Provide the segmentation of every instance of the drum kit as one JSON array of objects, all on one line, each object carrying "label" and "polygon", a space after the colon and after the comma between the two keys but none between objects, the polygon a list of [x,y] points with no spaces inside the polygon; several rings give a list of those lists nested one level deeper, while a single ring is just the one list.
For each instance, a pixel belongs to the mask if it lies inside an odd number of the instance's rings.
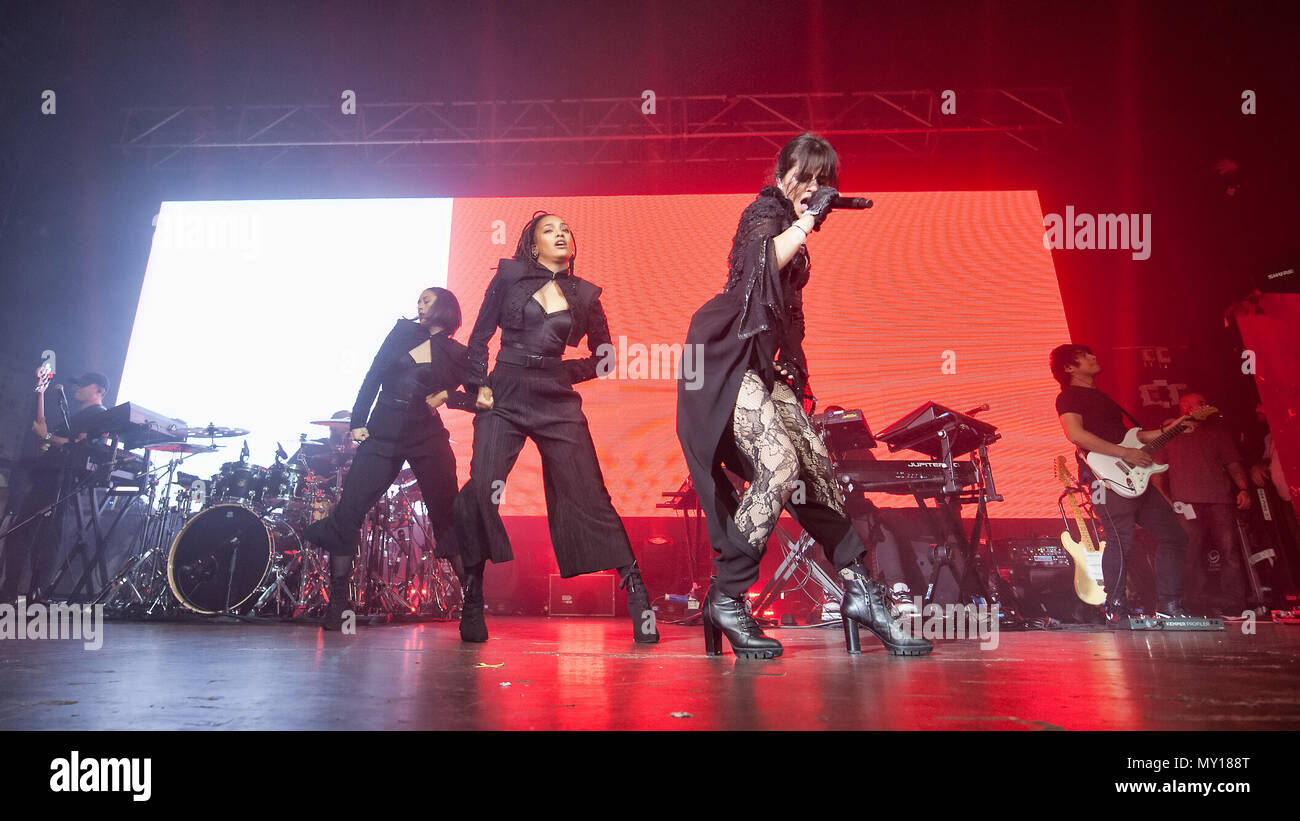
[{"label": "drum kit", "polygon": [[[211,425],[179,431],[176,441],[151,444],[147,449],[170,460],[147,474],[147,515],[130,560],[94,601],[120,616],[161,617],[186,613],[309,619],[321,617],[328,603],[328,565],[321,552],[302,537],[305,527],[329,515],[338,503],[356,445],[347,438],[348,420],[335,418],[310,422],[330,429],[330,437],[310,441],[303,433],[298,451],[291,457],[278,445],[270,468],[251,463],[246,441],[238,460],[222,464],[219,472],[206,480],[180,470],[186,458],[219,450],[218,440],[247,436],[249,430]],[[362,531],[350,594],[357,617],[379,622],[398,617],[452,617],[459,604],[459,586],[449,563],[434,556],[432,535],[417,485],[407,469],[367,515]]]}]

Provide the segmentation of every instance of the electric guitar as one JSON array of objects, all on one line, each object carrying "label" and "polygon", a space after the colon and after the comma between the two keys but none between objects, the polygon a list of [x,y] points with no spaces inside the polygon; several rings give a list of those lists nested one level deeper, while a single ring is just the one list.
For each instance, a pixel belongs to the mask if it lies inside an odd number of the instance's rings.
[{"label": "electric guitar", "polygon": [[1091,605],[1102,605],[1106,598],[1103,586],[1102,557],[1106,544],[1103,540],[1095,546],[1083,514],[1074,495],[1076,484],[1067,467],[1065,456],[1057,456],[1057,477],[1068,489],[1064,497],[1068,500],[1072,515],[1080,535],[1080,541],[1073,539],[1068,528],[1061,534],[1062,544],[1074,563],[1074,588],[1077,596],[1084,602]]},{"label": "electric guitar", "polygon": [[[1098,452],[1088,452],[1085,457],[1086,462],[1097,478],[1105,483],[1106,488],[1128,498],[1140,497],[1147,489],[1151,475],[1168,471],[1169,465],[1154,464],[1148,468],[1129,464],[1119,457],[1102,454]],[[1155,453],[1171,440],[1188,430],[1182,425],[1175,425],[1147,444],[1142,444],[1137,436],[1140,428],[1134,427],[1129,430],[1122,441],[1118,443],[1121,447],[1139,449],[1149,454]],[[1217,408],[1206,406],[1195,410],[1190,414],[1196,421],[1201,421],[1219,412]]]},{"label": "electric guitar", "polygon": [[[45,423],[44,395],[55,373],[56,361],[54,350],[44,350],[42,354],[42,361],[37,370],[37,381],[35,390],[37,394],[37,400],[36,421]],[[39,449],[42,453],[50,449],[50,442],[45,440],[38,440]]]}]

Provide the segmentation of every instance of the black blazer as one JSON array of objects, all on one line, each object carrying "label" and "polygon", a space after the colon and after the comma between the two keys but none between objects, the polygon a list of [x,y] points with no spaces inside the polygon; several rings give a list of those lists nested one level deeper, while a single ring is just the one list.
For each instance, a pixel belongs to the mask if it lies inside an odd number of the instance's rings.
[{"label": "black blazer", "polygon": [[568,347],[576,347],[585,335],[591,356],[581,359],[564,360],[564,368],[572,384],[585,381],[597,376],[597,352],[601,345],[612,344],[607,321],[599,299],[602,289],[586,280],[565,273],[555,274],[536,262],[523,263],[512,259],[502,259],[488,287],[468,344],[470,374],[466,386],[473,392],[480,386],[487,384],[488,343],[499,327],[505,329],[520,329],[524,327],[524,309],[529,299],[552,277],[568,302],[572,322],[567,342]]},{"label": "black blazer", "polygon": [[[473,397],[455,391],[468,377],[467,348],[446,335],[431,336],[416,322],[401,318],[388,334],[365,377],[352,410],[350,424],[352,428],[366,427],[374,438],[393,441],[446,433],[438,417],[430,412],[425,403],[425,396],[444,390],[449,390],[447,406],[465,410],[473,410]],[[431,363],[415,364],[408,353],[422,343],[431,344]]]}]

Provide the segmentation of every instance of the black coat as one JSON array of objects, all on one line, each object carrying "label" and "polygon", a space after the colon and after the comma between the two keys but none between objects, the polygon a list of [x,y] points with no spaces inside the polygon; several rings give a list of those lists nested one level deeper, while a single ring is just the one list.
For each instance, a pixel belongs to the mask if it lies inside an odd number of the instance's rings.
[{"label": "black coat", "polygon": [[[473,410],[473,397],[454,390],[467,382],[469,365],[466,347],[445,335],[430,336],[427,330],[415,322],[401,318],[389,333],[372,363],[362,384],[352,410],[350,424],[352,428],[366,427],[372,438],[380,441],[380,447],[389,450],[399,444],[408,448],[439,440],[446,441],[449,435],[436,412],[431,412],[424,401],[427,396],[445,390],[449,392],[447,406],[465,410]],[[416,363],[408,353],[422,343],[431,345],[430,363]]]},{"label": "black coat", "polygon": [[556,275],[537,262],[524,263],[511,259],[502,259],[488,287],[468,344],[470,371],[467,385],[472,391],[487,384],[488,356],[488,342],[498,329],[522,329],[524,325],[524,310],[528,301],[549,280],[554,279],[568,303],[572,322],[567,341],[567,347],[576,347],[585,335],[591,356],[564,361],[564,369],[572,384],[596,378],[597,372],[598,352],[602,346],[611,344],[607,320],[599,299],[602,289],[587,281],[564,272]]},{"label": "black coat", "polygon": [[773,238],[787,229],[795,220],[793,205],[774,187],[769,186],[743,211],[729,258],[729,275],[725,290],[704,304],[692,318],[686,342],[701,352],[699,384],[692,390],[684,379],[678,385],[677,431],[687,465],[707,521],[711,543],[717,547],[728,539],[748,550],[748,541],[737,533],[732,518],[739,500],[722,466],[750,480],[749,465],[735,453],[731,435],[732,416],[745,370],[755,370],[770,391],[777,377],[774,361],[780,361],[794,377],[790,383],[797,397],[802,395],[808,373],[802,346],[804,331],[802,293],[810,268],[806,250],[801,248],[784,268],[777,268]]}]

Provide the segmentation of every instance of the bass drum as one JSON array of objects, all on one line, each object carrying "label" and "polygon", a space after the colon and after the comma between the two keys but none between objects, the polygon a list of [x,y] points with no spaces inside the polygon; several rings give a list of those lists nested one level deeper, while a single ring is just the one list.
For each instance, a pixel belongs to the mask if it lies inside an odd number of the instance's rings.
[{"label": "bass drum", "polygon": [[181,604],[192,611],[207,614],[233,612],[249,601],[271,575],[276,557],[301,548],[299,538],[287,524],[266,520],[242,505],[226,503],[213,506],[190,519],[175,538],[168,559],[168,578],[172,592]]}]

